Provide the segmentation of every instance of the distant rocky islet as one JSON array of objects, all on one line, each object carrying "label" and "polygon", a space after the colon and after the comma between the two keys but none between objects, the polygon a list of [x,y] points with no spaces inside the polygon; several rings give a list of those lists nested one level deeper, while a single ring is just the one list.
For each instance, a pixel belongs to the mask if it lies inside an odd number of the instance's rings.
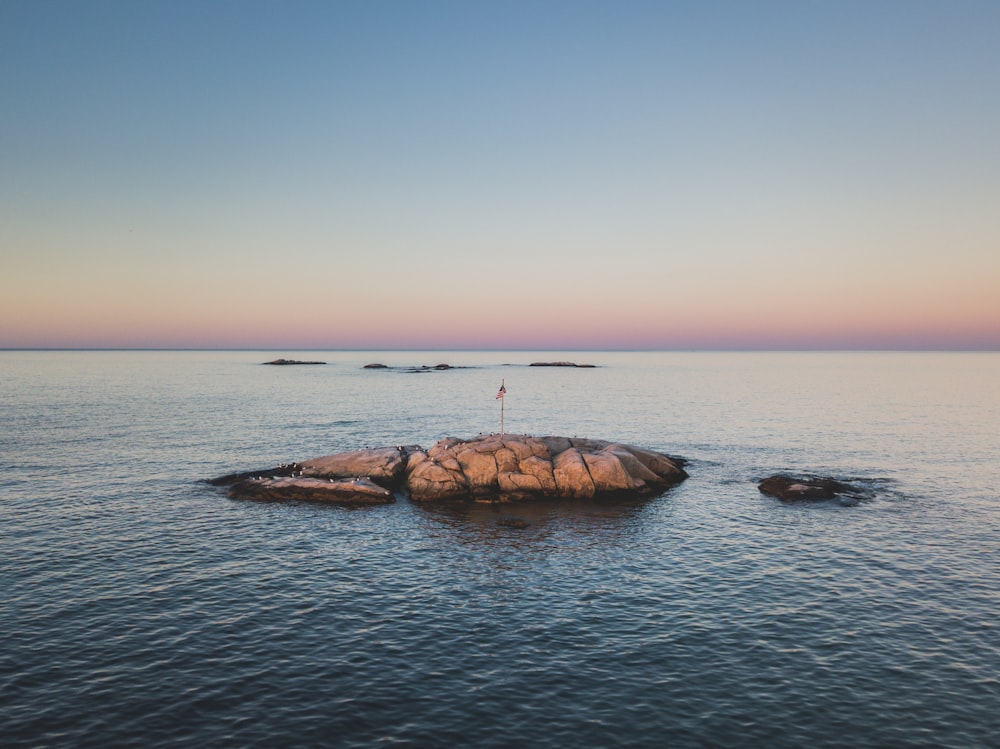
[{"label": "distant rocky islet", "polygon": [[378,362],[366,364],[361,368],[371,370],[384,370],[401,369],[402,371],[413,372],[442,371],[465,367],[458,367],[445,363],[440,363],[432,366],[426,365],[416,366],[394,367]]},{"label": "distant rocky islet", "polygon": [[[362,369],[402,369],[406,371],[439,371],[466,368],[445,363],[441,363],[434,365],[427,365],[395,367],[379,362],[373,362],[363,365]],[[580,364],[569,361],[540,361],[529,363],[529,367],[556,367],[579,368],[593,368],[597,365],[589,364]],[[300,360],[279,358],[262,363],[268,365],[284,366],[295,365],[326,365],[326,361]]]},{"label": "distant rocky islet", "polygon": [[[440,363],[432,366],[428,365],[393,366],[380,362],[373,362],[363,365],[362,369],[377,370],[398,370],[410,372],[441,371],[455,369],[464,369],[468,367],[457,366],[446,363]],[[597,365],[591,364],[580,364],[569,361],[540,361],[528,364],[529,367],[552,367],[575,368],[596,368]]]}]

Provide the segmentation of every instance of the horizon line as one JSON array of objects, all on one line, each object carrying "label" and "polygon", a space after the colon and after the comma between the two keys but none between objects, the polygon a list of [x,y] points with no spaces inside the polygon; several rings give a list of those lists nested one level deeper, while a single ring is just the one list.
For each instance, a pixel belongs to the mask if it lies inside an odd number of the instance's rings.
[{"label": "horizon line", "polygon": [[8,347],[0,346],[0,352],[208,352],[218,351],[245,352],[387,352],[530,352],[633,353],[818,353],[828,352],[915,353],[1000,353],[1000,347],[961,346],[957,347],[934,346],[920,347],[702,347],[556,348],[538,347],[302,347],[188,346],[20,346]]}]

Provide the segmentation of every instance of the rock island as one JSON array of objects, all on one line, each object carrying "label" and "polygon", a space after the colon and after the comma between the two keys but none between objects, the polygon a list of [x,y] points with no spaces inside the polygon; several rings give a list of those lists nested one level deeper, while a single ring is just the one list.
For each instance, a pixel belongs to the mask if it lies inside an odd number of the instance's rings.
[{"label": "rock island", "polygon": [[683,460],[644,448],[609,441],[565,437],[491,434],[469,439],[445,438],[426,450],[417,445],[384,447],[334,454],[274,468],[228,475],[209,480],[212,485],[229,487],[230,497],[253,499],[297,499],[349,504],[390,503],[399,492],[415,502],[454,500],[504,502],[551,498],[576,499],[653,496],[687,479]]}]

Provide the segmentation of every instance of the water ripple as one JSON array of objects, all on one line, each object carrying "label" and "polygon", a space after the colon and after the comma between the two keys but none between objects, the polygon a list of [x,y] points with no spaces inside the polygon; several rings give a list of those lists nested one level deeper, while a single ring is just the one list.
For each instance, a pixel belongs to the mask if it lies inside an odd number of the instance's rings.
[{"label": "water ripple", "polygon": [[[559,398],[538,398],[539,428],[570,426],[586,400],[592,429],[692,457],[691,479],[662,497],[636,503],[416,506],[346,509],[300,504],[235,503],[197,480],[246,465],[265,465],[370,443],[423,440],[437,432],[475,433],[478,416],[462,410],[485,377],[495,389],[490,366],[394,384],[348,365],[289,377],[217,354],[190,355],[172,368],[151,353],[111,370],[90,359],[47,375],[6,365],[17,394],[0,399],[6,434],[0,437],[0,534],[4,596],[0,606],[0,733],[4,747],[386,746],[902,746],[987,747],[1000,735],[1000,560],[997,553],[997,500],[984,445],[962,434],[993,435],[988,392],[957,391],[936,435],[925,399],[900,400],[895,381],[866,375],[851,393],[813,367],[784,373],[795,387],[777,388],[770,365],[732,367],[710,357],[684,378],[671,359],[635,359],[587,373],[519,371],[534,384],[559,382]],[[783,466],[870,481],[874,497],[856,507],[784,505],[759,494],[753,479]],[[835,386],[846,415],[830,414],[820,393]],[[595,384],[605,392],[634,392],[636,401],[592,399]],[[855,425],[868,406],[872,433]],[[741,414],[720,425],[718,412]]]}]

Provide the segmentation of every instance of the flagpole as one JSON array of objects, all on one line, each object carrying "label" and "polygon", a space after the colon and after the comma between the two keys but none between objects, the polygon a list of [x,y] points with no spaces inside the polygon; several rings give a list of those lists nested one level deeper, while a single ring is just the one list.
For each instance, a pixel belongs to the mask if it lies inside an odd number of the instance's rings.
[{"label": "flagpole", "polygon": [[[501,410],[500,429],[500,433],[501,437],[504,436],[504,406],[505,398],[501,396]],[[502,388],[504,387],[502,378]]]},{"label": "flagpole", "polygon": [[504,379],[502,379],[501,386],[496,396],[501,402],[500,425],[500,436],[504,436],[504,404],[506,389],[504,383]]}]

